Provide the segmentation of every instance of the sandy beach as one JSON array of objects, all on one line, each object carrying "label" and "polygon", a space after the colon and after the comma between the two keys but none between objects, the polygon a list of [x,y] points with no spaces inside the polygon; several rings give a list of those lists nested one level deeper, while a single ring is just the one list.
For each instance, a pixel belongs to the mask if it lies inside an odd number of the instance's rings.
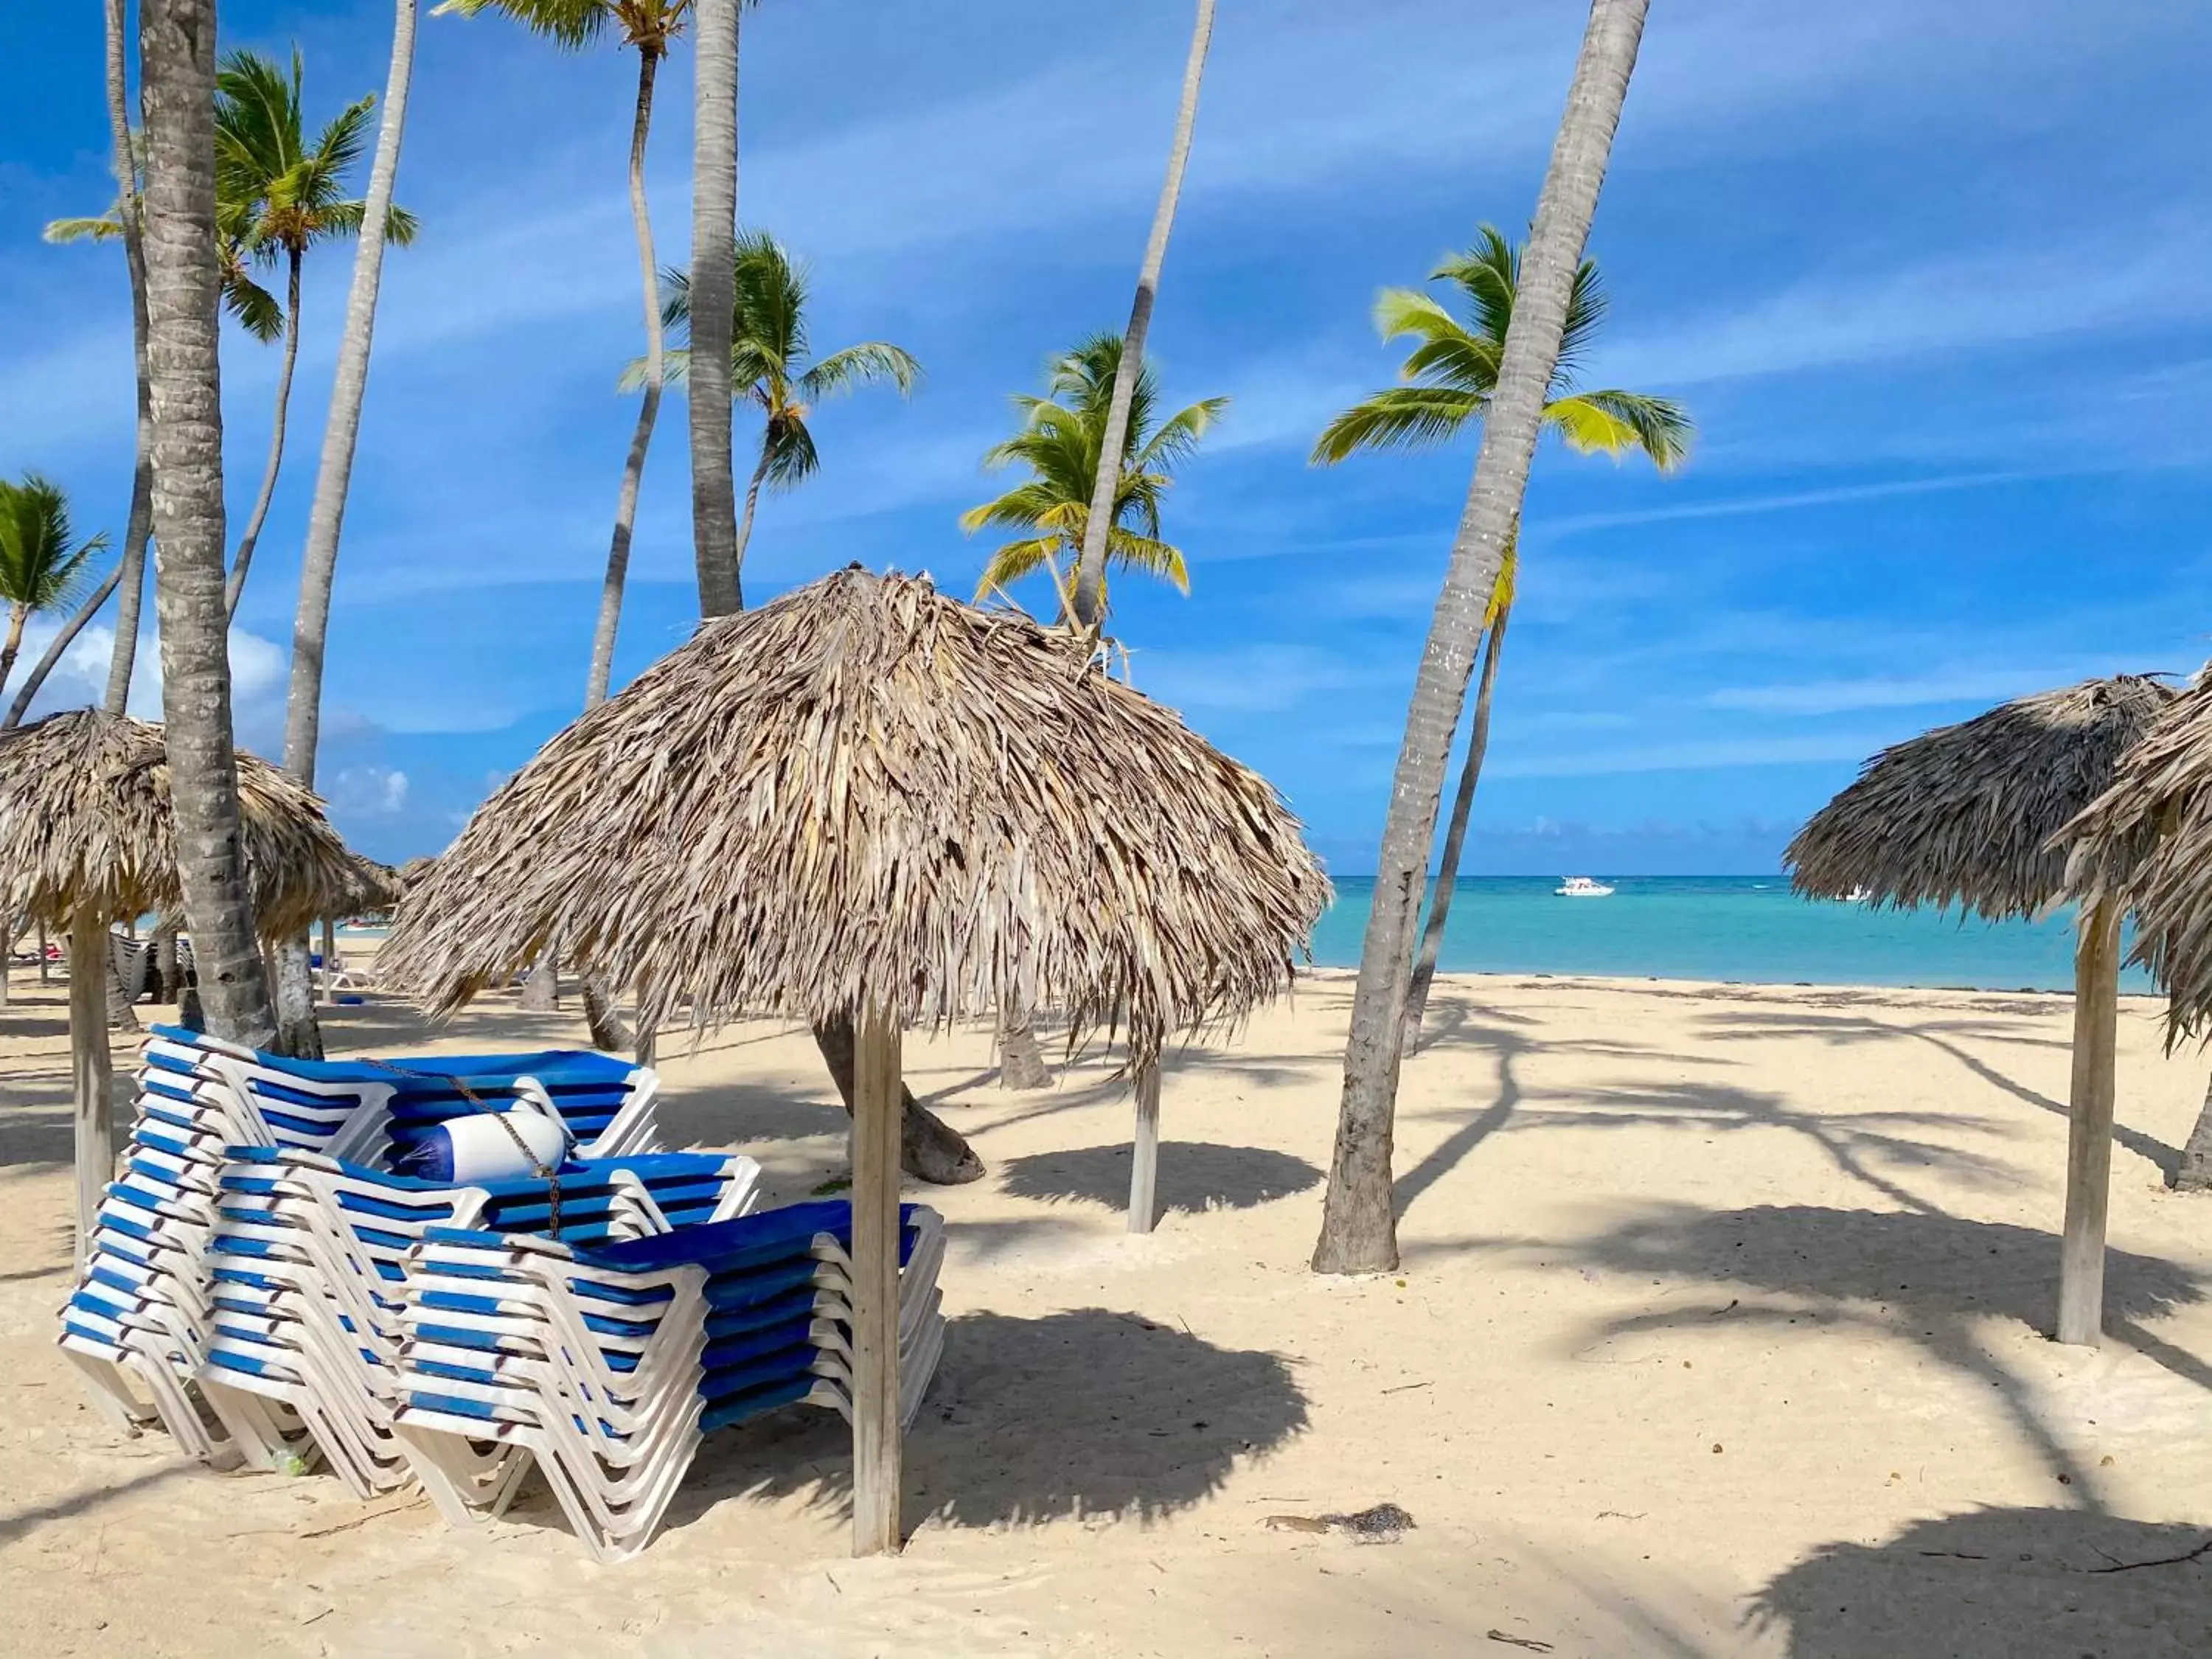
[{"label": "sandy beach", "polygon": [[[2161,1054],[2155,1001],[2123,1001],[2107,1345],[2097,1352],[2051,1344],[2069,1060],[2064,997],[1493,976],[1440,981],[1428,1047],[1407,1063],[1397,1121],[1403,1273],[1348,1283],[1308,1273],[1336,1105],[1349,976],[1323,972],[1229,1043],[1172,1057],[1164,1092],[1163,1222],[1149,1238],[1124,1232],[1129,1100],[1104,1062],[1079,1063],[1039,1095],[1000,1091],[981,1031],[908,1043],[909,1079],[992,1166],[976,1186],[917,1190],[947,1217],[947,1355],[908,1450],[908,1546],[897,1559],[847,1559],[848,1437],[832,1414],[797,1411],[708,1441],[664,1534],[634,1564],[591,1565],[541,1492],[483,1533],[457,1534],[407,1495],[362,1505],[331,1479],[213,1474],[95,1418],[52,1341],[66,1279],[70,1146],[62,990],[26,987],[0,1020],[0,1593],[15,1654],[1156,1655],[2179,1656],[2212,1651],[2212,1200],[2163,1187],[2203,1093],[2203,1059]],[[843,1169],[842,1116],[804,1036],[748,1025],[663,1047],[672,1139],[752,1153],[772,1203],[800,1198]],[[434,1032],[392,1002],[339,1011],[326,1026],[335,1053],[580,1044],[579,1015],[532,1016],[496,998]],[[1389,1502],[1417,1524],[1389,1546],[1270,1523]]]}]

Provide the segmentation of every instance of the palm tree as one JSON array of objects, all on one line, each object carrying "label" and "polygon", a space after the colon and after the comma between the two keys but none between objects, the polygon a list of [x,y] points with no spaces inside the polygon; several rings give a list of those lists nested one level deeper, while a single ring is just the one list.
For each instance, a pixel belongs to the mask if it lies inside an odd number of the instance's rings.
[{"label": "palm tree", "polygon": [[[1150,363],[1131,377],[1120,445],[1121,465],[1099,488],[1107,427],[1125,355],[1121,337],[1101,333],[1052,363],[1045,398],[1021,393],[1013,401],[1023,419],[1020,431],[985,454],[987,467],[1021,464],[1030,476],[1012,489],[963,515],[960,526],[970,534],[990,525],[1028,532],[997,549],[987,562],[975,594],[979,599],[1041,569],[1048,571],[1055,592],[1059,623],[1069,626],[1076,613],[1060,561],[1078,558],[1097,499],[1112,501],[1109,560],[1158,576],[1187,595],[1189,573],[1182,553],[1161,536],[1160,508],[1176,466],[1187,459],[1229,403],[1222,397],[1187,406],[1155,428],[1152,416],[1159,401],[1157,370]],[[1027,1009],[1002,1009],[998,1036],[1000,1082],[1012,1089],[1042,1089],[1050,1080]]]},{"label": "palm tree", "polygon": [[[863,342],[811,362],[808,329],[809,272],[772,235],[754,230],[738,238],[733,270],[729,380],[732,396],[757,408],[764,421],[759,453],[750,479],[735,541],[736,565],[740,570],[763,485],[788,490],[819,470],[819,459],[807,420],[815,406],[866,385],[888,383],[909,396],[921,376],[919,363],[905,349],[882,341]],[[689,343],[696,332],[690,277],[673,270],[663,274],[668,294],[661,313],[665,325],[684,335],[686,343],[664,353],[665,373],[669,381],[689,382],[694,399],[698,398],[697,362]],[[623,378],[625,390],[641,384],[647,365],[634,362]]]},{"label": "palm tree", "polygon": [[[143,189],[141,146],[128,118],[126,0],[104,0],[106,103],[118,197],[115,207],[103,218],[59,220],[47,226],[46,240],[59,242],[85,238],[121,240],[130,281],[137,414],[133,483],[121,558],[114,575],[120,596],[104,707],[114,714],[127,708],[143,608],[146,553],[151,523],[151,399],[147,355],[146,276],[143,245]],[[279,325],[275,300],[248,277],[234,240],[226,238],[221,242],[224,302],[246,328],[264,342],[274,337]]]},{"label": "palm tree", "polygon": [[1121,465],[1102,489],[1100,461],[1125,360],[1122,337],[1103,332],[1092,337],[1051,364],[1048,397],[1017,395],[1013,404],[1023,417],[1021,429],[983,457],[987,467],[1021,465],[1031,475],[1011,490],[963,514],[959,523],[968,534],[993,526],[1026,532],[993,552],[978,586],[978,599],[1042,569],[1048,572],[1056,591],[1061,623],[1079,622],[1081,615],[1063,574],[1061,560],[1078,557],[1093,521],[1093,502],[1110,496],[1112,510],[1106,534],[1109,562],[1146,571],[1188,592],[1189,574],[1182,550],[1162,539],[1160,509],[1176,467],[1191,454],[1229,404],[1224,396],[1200,400],[1153,425],[1159,398],[1157,368],[1149,363],[1130,375],[1120,445]]},{"label": "palm tree", "polygon": [[[1402,385],[1376,393],[1333,420],[1317,440],[1311,458],[1316,465],[1334,465],[1358,450],[1417,447],[1448,440],[1483,416],[1493,394],[1519,285],[1522,255],[1493,225],[1484,224],[1474,248],[1445,259],[1429,278],[1454,284],[1466,305],[1465,322],[1420,290],[1386,289],[1376,307],[1376,322],[1385,341],[1407,337],[1419,342],[1401,368]],[[1581,392],[1575,387],[1580,360],[1606,316],[1607,301],[1594,261],[1583,260],[1573,278],[1560,344],[1541,417],[1542,425],[1577,452],[1619,457],[1639,452],[1666,472],[1686,459],[1692,428],[1687,414],[1670,401],[1618,389]],[[1494,686],[1510,607],[1518,531],[1509,543],[1483,623],[1487,635],[1473,730],[1407,992],[1401,1040],[1409,1049],[1418,1039],[1455,889],[1457,868],[1487,740]]]},{"label": "palm tree", "polygon": [[1403,1008],[1411,969],[1413,931],[1446,769],[1482,626],[1518,517],[1564,333],[1571,295],[1641,39],[1649,0],[1594,0],[1572,83],[1536,210],[1473,480],[1416,679],[1382,840],[1347,1042],[1339,1126],[1313,1269],[1331,1273],[1393,1270],[1398,1263],[1391,1154]]},{"label": "palm tree", "polygon": [[[1152,308],[1190,148],[1215,9],[1214,0],[1199,0],[1167,169],[1139,274],[1129,321],[1123,337],[1129,343],[1124,371],[1115,375],[1103,422],[1104,453],[1123,453],[1126,434],[1137,424],[1134,404]],[[1095,633],[1102,624],[1106,603],[1105,571],[1113,555],[1112,530],[1120,521],[1120,513],[1108,514],[1112,482],[1102,475],[1087,502],[1086,530],[1081,538],[1070,606],[1078,625]]]},{"label": "palm tree", "polygon": [[[357,233],[366,204],[344,194],[346,178],[359,161],[375,100],[371,94],[344,107],[308,144],[303,125],[302,59],[295,46],[288,76],[276,60],[246,49],[229,53],[218,73],[216,100],[218,214],[228,247],[258,264],[283,264],[287,280],[282,313],[283,350],[269,454],[260,486],[233,560],[226,594],[227,610],[234,615],[275,489],[283,459],[289,395],[298,348],[303,262],[310,247]],[[395,206],[387,216],[386,240],[402,246],[412,241],[417,227],[412,216]]]},{"label": "palm tree", "polygon": [[586,699],[587,708],[605,700],[623,595],[640,487],[663,392],[663,337],[653,234],[644,182],[644,165],[659,66],[692,10],[692,0],[444,0],[435,13],[471,16],[495,9],[567,50],[582,50],[617,29],[622,45],[638,52],[639,69],[629,155],[629,196],[641,270],[647,350],[641,404],[621,481]]},{"label": "palm tree", "polygon": [[225,539],[219,363],[222,272],[217,245],[214,112],[215,0],[141,0],[141,59],[146,123],[144,217],[149,368],[154,410],[152,504],[154,532],[161,550],[155,584],[164,688],[164,722],[180,883],[208,1023],[218,1036],[265,1047],[273,1031],[242,860],[224,595]]},{"label": "palm tree", "polygon": [[722,365],[732,343],[722,332],[722,319],[733,313],[734,295],[727,285],[737,262],[738,107],[741,0],[697,0],[691,274],[703,313],[696,341],[708,356],[688,406],[695,560],[702,619],[741,611],[743,538],[737,526],[732,433],[732,384],[726,383]]},{"label": "palm tree", "polygon": [[[405,120],[416,33],[417,0],[395,0],[392,43],[378,134],[357,233],[357,246],[303,552],[288,696],[284,762],[288,774],[312,787],[318,752],[323,666],[336,564],[370,359],[384,250]],[[283,943],[277,951],[281,1021],[287,1052],[313,1056],[321,1052],[305,935]]]},{"label": "palm tree", "polygon": [[0,479],[0,601],[8,607],[4,639],[0,639],[0,692],[3,692],[13,672],[26,623],[32,615],[58,610],[75,603],[84,590],[93,556],[108,545],[104,532],[75,544],[66,495],[58,485],[36,473],[27,473],[19,483]]}]

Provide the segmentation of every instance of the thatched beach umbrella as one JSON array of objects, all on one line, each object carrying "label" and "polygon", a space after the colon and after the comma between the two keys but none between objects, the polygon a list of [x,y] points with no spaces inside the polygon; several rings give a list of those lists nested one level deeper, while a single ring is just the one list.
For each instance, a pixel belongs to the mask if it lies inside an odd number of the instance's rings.
[{"label": "thatched beach umbrella", "polygon": [[[2212,668],[2201,673],[2121,764],[2112,786],[2062,833],[2070,849],[2069,881],[2078,891],[2132,910],[2137,925],[2135,957],[2147,966],[2169,994],[2168,1043],[2212,1032]],[[2212,1188],[2212,1091],[2185,1150],[2177,1186]]]},{"label": "thatched beach umbrella", "polygon": [[1284,990],[1329,890],[1291,813],[1264,780],[1212,749],[1172,712],[1077,660],[1066,642],[1024,617],[977,611],[918,580],[850,569],[751,611],[714,621],[622,693],[562,732],[489,799],[404,903],[383,959],[393,979],[444,1011],[531,964],[555,936],[579,969],[634,991],[647,1026],[687,1004],[697,1026],[750,1014],[858,1032],[854,1140],[855,1251],[862,1255],[855,1530],[862,1551],[896,1546],[895,1310],[900,1033],[1017,1009],[1060,1008],[1077,1031],[1125,1030],[1138,1085],[1139,1127],[1131,1226],[1151,1225],[1160,1048],[1167,1034],[1233,1022]]},{"label": "thatched beach umbrella", "polygon": [[[80,1245],[114,1168],[105,973],[109,924],[150,911],[180,911],[181,896],[174,850],[167,763],[159,726],[89,709],[58,714],[0,734],[0,914],[28,914],[37,923],[68,932]],[[257,923],[267,937],[294,932],[331,908],[358,878],[354,858],[325,820],[317,799],[264,762],[240,752],[238,762],[245,861]]]},{"label": "thatched beach umbrella", "polygon": [[[2172,702],[2175,691],[2153,678],[2124,674],[2027,696],[1883,750],[1867,763],[1859,778],[1807,823],[1784,854],[1796,891],[1819,897],[1862,896],[1895,908],[1958,905],[1990,921],[2036,916],[2069,895],[2065,851],[2052,838],[2111,783],[2122,760]],[[2082,905],[2078,921],[2069,1163],[2057,1333],[2059,1340],[2095,1346],[2100,1336],[2104,1251],[2114,1088],[2120,906],[2101,901]]]}]

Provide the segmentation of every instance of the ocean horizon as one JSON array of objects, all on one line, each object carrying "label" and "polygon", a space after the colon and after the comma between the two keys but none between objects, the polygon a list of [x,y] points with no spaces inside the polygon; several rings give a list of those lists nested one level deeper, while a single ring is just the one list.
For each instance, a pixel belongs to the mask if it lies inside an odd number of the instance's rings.
[{"label": "ocean horizon", "polygon": [[[1804,899],[1792,893],[1786,875],[1735,876],[1595,876],[1616,890],[1610,897],[1571,899],[1557,896],[1559,877],[1463,877],[1457,882],[1439,963],[1442,971],[1552,974],[1771,983],[2071,992],[2073,984],[2074,915],[2066,906],[2041,919],[1992,924],[1957,911],[1894,911],[1866,904]],[[1312,945],[1316,966],[1356,968],[1374,886],[1372,878],[1339,878],[1336,902],[1316,928]],[[2155,994],[2155,985],[2142,968],[2125,969],[2121,988],[2129,994]]]}]

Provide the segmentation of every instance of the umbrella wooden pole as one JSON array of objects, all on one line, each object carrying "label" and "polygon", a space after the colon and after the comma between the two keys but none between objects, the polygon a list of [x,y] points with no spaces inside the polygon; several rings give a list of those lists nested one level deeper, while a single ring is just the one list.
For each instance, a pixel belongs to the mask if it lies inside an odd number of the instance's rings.
[{"label": "umbrella wooden pole", "polygon": [[2062,1249],[2057,1340],[2095,1347],[2100,1341],[2112,1131],[2115,1101],[2119,918],[2117,909],[2101,904],[2084,912],[2079,922],[2065,1218]]},{"label": "umbrella wooden pole", "polygon": [[74,1151],[77,1196],[77,1255],[81,1261],[114,1166],[106,972],[107,929],[103,921],[90,909],[80,908],[72,917],[69,956],[69,1020],[71,1047],[74,1108]]},{"label": "umbrella wooden pole", "polygon": [[857,1557],[897,1551],[901,1547],[902,1430],[899,1407],[899,1208],[902,1091],[901,1030],[893,1016],[872,1007],[863,1010],[858,1025],[852,1139],[854,1402],[854,1553]]},{"label": "umbrella wooden pole", "polygon": [[1132,1173],[1127,1226],[1131,1233],[1150,1233],[1156,1224],[1156,1186],[1159,1127],[1160,1068],[1157,1058],[1140,1065],[1135,1079],[1135,1109]]}]

